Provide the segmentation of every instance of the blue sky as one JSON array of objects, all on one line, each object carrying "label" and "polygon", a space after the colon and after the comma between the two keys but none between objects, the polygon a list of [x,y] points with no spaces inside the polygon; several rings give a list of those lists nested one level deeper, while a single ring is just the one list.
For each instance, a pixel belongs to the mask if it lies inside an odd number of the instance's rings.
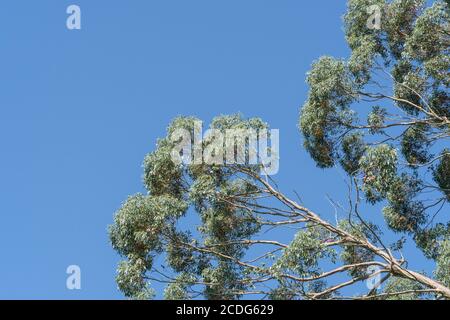
[{"label": "blue sky", "polygon": [[[164,135],[167,124],[177,115],[194,115],[208,122],[216,115],[240,112],[249,117],[258,116],[280,131],[280,172],[275,178],[288,194],[295,189],[307,205],[333,220],[333,210],[325,198],[326,194],[344,196],[345,186],[340,170],[318,170],[303,148],[297,125],[299,107],[306,98],[305,74],[313,60],[324,54],[346,58],[348,51],[342,29],[341,17],[345,10],[345,1],[251,0],[163,0],[95,0],[41,0],[37,1],[5,0],[0,2],[0,204],[0,298],[52,299],[122,299],[114,281],[118,257],[109,245],[106,229],[116,211],[128,195],[144,191],[141,181],[143,157],[154,148],[156,139]],[[82,272],[82,290],[66,290],[66,267],[72,264],[80,265]],[[82,30],[66,29],[66,8],[72,4],[80,5],[82,14]],[[422,258],[414,255],[420,267],[426,265]]]}]

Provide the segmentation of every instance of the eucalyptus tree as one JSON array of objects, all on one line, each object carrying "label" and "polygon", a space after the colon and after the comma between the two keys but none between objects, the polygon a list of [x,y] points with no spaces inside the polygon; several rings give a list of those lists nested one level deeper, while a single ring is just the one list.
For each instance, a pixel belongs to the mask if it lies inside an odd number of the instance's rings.
[{"label": "eucalyptus tree", "polygon": [[[248,296],[278,299],[450,299],[450,225],[448,213],[450,198],[450,154],[448,140],[450,136],[449,58],[449,1],[436,1],[429,6],[422,0],[349,0],[344,22],[346,38],[352,53],[347,60],[326,56],[317,60],[308,74],[309,95],[300,112],[299,126],[305,148],[320,168],[342,167],[348,177],[348,205],[339,209],[346,212],[345,218],[332,222],[285,194],[264,171],[264,164],[209,164],[204,162],[186,163],[173,161],[173,151],[179,142],[172,137],[180,128],[194,133],[196,118],[179,116],[169,125],[167,135],[158,141],[156,149],[145,158],[143,179],[147,193],[130,196],[118,211],[109,230],[110,239],[115,250],[125,258],[118,266],[117,282],[121,291],[129,298],[152,298],[151,282],[166,283],[164,295],[168,299],[189,299],[199,297],[210,299],[237,299]],[[216,117],[209,127],[222,132],[232,129],[268,130],[268,125],[260,119],[232,115]],[[410,268],[401,250],[405,239],[411,239],[425,256],[435,262],[435,270],[428,274]],[[287,244],[274,237],[266,238],[273,231],[288,227],[298,230]],[[399,240],[388,244],[381,231],[387,227],[397,234]],[[379,275],[379,284],[362,291],[358,284]],[[377,10],[379,25],[368,24]],[[379,225],[369,221],[375,215],[383,217]],[[211,140],[206,138],[201,141],[202,148],[207,148]],[[377,208],[377,202],[385,206],[380,212]],[[247,158],[251,150],[247,144]]]}]

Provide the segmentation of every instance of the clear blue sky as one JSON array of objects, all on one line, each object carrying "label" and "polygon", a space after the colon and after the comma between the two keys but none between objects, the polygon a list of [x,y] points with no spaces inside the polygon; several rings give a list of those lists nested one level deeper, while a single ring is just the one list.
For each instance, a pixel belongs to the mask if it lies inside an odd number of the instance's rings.
[{"label": "clear blue sky", "polygon": [[[345,185],[340,172],[336,169],[324,171],[317,168],[301,146],[301,138],[297,128],[298,109],[306,97],[305,75],[313,60],[324,54],[345,57],[349,54],[342,31],[341,17],[345,10],[345,1],[253,0],[70,0],[1,0],[0,5],[0,270],[0,298],[122,299],[114,281],[118,257],[109,245],[106,229],[116,211],[128,195],[143,191],[141,163],[146,153],[154,149],[156,138],[163,136],[168,122],[177,115],[194,115],[208,122],[214,115],[241,112],[246,116],[258,116],[280,130],[280,172],[275,178],[286,192],[296,189],[308,206],[333,220],[333,210],[325,199],[326,194],[345,197]],[[82,272],[82,291],[66,290],[66,267],[72,264],[80,265]],[[66,27],[66,8],[71,4],[80,5],[82,13],[82,30],[69,31]],[[425,265],[422,258],[414,256],[421,267]]]}]

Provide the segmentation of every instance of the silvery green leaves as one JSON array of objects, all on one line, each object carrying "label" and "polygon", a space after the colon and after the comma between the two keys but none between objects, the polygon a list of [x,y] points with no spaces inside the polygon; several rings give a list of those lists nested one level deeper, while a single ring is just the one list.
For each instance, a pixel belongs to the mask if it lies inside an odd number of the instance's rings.
[{"label": "silvery green leaves", "polygon": [[[362,85],[368,82],[370,78],[370,71],[373,66],[375,58],[379,55],[385,56],[385,50],[382,44],[380,28],[384,27],[385,18],[384,16],[385,0],[350,0],[348,3],[348,10],[344,18],[344,22],[346,39],[352,51],[352,54],[348,62],[349,69],[355,78],[355,82]],[[380,26],[373,28],[368,28],[367,22],[372,19],[371,14],[373,14],[371,8],[373,8],[375,13],[380,15],[379,20]]]},{"label": "silvery green leaves", "polygon": [[421,249],[424,253],[427,258],[435,260],[439,257],[442,252],[442,241],[448,239],[450,235],[450,223],[445,224],[443,223],[438,223],[431,228],[427,228],[421,230],[415,234],[415,239],[416,243]]},{"label": "silvery green leaves", "polygon": [[449,49],[450,39],[449,32],[450,12],[447,4],[442,1],[435,1],[431,7],[425,9],[421,15],[417,19],[411,34],[407,39],[405,48],[407,56],[422,63],[425,71],[428,77],[432,77],[436,82],[436,84],[442,84],[449,87],[449,70],[450,66]]},{"label": "silvery green leaves", "polygon": [[189,299],[189,295],[187,295],[187,290],[189,285],[192,285],[196,281],[195,277],[185,272],[183,272],[176,276],[175,281],[167,286],[164,291],[164,299],[169,300],[185,300]]},{"label": "silvery green leaves", "polygon": [[[371,224],[369,225],[370,229],[369,229],[363,224],[348,220],[340,220],[339,223],[339,227],[355,236],[357,238],[371,241],[373,243],[377,243],[377,239],[373,232],[380,236],[379,228],[375,225]],[[340,254],[340,258],[347,264],[355,264],[367,262],[372,261],[375,257],[374,253],[366,248],[355,246],[350,243],[347,245],[343,244]],[[353,268],[348,271],[351,276],[355,277],[359,277],[364,275],[367,271],[366,267],[362,266],[362,267]]]},{"label": "silvery green leaves", "polygon": [[365,193],[367,200],[373,203],[381,200],[386,197],[388,191],[397,174],[397,151],[389,145],[384,144],[377,147],[368,148],[367,152],[360,160],[360,164],[363,176],[363,190]]},{"label": "silvery green leaves", "polygon": [[303,145],[320,167],[330,167],[334,165],[335,153],[335,138],[342,130],[346,124],[352,124],[354,114],[348,109],[348,105],[354,100],[354,86],[345,63],[343,61],[334,59],[330,57],[323,57],[313,64],[312,69],[308,74],[307,81],[310,87],[308,99],[301,110],[300,121],[300,127],[305,139]]},{"label": "silvery green leaves", "polygon": [[[361,46],[364,41],[371,42],[377,41],[378,36],[380,32],[378,26],[375,28],[367,28],[368,23],[373,17],[372,15],[377,11],[381,14],[381,26],[383,26],[384,20],[384,9],[387,1],[382,0],[349,0],[347,3],[347,12],[344,16],[344,23],[346,39],[351,49],[353,50]],[[376,7],[378,10],[374,10]]]},{"label": "silvery green leaves", "polygon": [[352,97],[353,91],[353,85],[344,61],[338,60],[331,57],[323,57],[314,63],[313,62],[312,70],[308,73],[307,82],[311,89],[309,97],[310,101],[315,102],[329,102],[331,108],[345,107],[355,99]]},{"label": "silvery green leaves", "polygon": [[416,68],[412,68],[400,78],[399,81],[394,84],[394,94],[397,99],[396,103],[403,110],[409,114],[417,116],[420,112],[420,108],[422,108],[423,102],[423,97],[425,96],[427,89],[427,84],[425,76],[421,75],[420,70]]},{"label": "silvery green leaves", "polygon": [[172,144],[166,139],[162,139],[158,141],[158,146],[156,150],[146,156],[143,164],[144,170],[144,174],[143,178],[145,186],[152,195],[170,194],[179,198],[183,192],[182,188],[183,184],[182,179],[183,171],[181,166],[174,163],[171,159]]},{"label": "silvery green leaves", "polygon": [[[227,167],[232,169],[241,166],[260,168],[262,174],[269,175],[277,175],[279,168],[279,130],[275,129],[269,130],[266,124],[255,118],[244,121],[240,115],[220,116],[212,121],[209,129],[203,132],[203,122],[197,119],[190,119],[191,123],[189,127],[172,125],[173,130],[169,130],[168,139],[172,145],[171,158],[175,165],[184,165],[190,167],[194,165],[205,165],[210,168],[217,168],[221,170]],[[186,121],[180,118],[175,121]]]},{"label": "silvery green leaves", "polygon": [[450,201],[450,149],[444,149],[441,154],[439,162],[433,169],[433,179],[438,185],[440,189],[444,194],[447,198],[448,201]]},{"label": "silvery green leaves", "polygon": [[425,208],[422,202],[414,199],[422,186],[420,181],[415,177],[404,173],[400,176],[395,178],[387,190],[387,198],[389,205],[382,210],[387,223],[393,230],[413,233],[419,231],[421,226],[425,223],[427,218]]},{"label": "silvery green leaves", "polygon": [[336,254],[334,250],[327,247],[326,239],[329,234],[320,227],[315,227],[311,226],[305,231],[300,231],[296,234],[294,239],[290,244],[288,248],[284,250],[283,254],[272,268],[272,269],[276,275],[278,270],[289,270],[300,276],[306,276],[314,274],[319,274],[319,260],[327,257],[331,257]]},{"label": "silvery green leaves", "polygon": [[360,161],[365,153],[367,146],[363,138],[363,135],[359,132],[355,132],[345,136],[342,140],[342,152],[343,154],[340,160],[340,163],[343,169],[351,176],[355,175],[359,172],[360,166]]},{"label": "silvery green leaves", "polygon": [[386,120],[387,112],[385,108],[378,106],[374,106],[368,116],[367,123],[370,127],[369,132],[372,134],[376,134],[381,132]]},{"label": "silvery green leaves", "polygon": [[428,151],[429,147],[431,143],[427,138],[429,134],[430,127],[426,125],[419,124],[415,126],[412,126],[405,130],[403,136],[401,140],[401,151],[405,158],[407,162],[410,166],[414,166],[421,165],[426,163],[430,160],[431,156]]},{"label": "silvery green leaves", "polygon": [[138,300],[143,300],[150,299],[154,294],[151,288],[149,288],[144,276],[146,269],[146,265],[144,261],[139,259],[132,261],[120,261],[117,271],[116,281],[119,288],[124,294],[127,297]]},{"label": "silvery green leaves", "polygon": [[[306,150],[322,169],[339,164],[348,175],[349,207],[330,200],[336,211],[335,223],[325,220],[326,213],[317,214],[283,193],[263,169],[264,163],[254,161],[254,148],[264,137],[257,132],[266,132],[266,136],[274,136],[266,123],[258,118],[246,119],[239,115],[217,116],[203,134],[201,121],[194,117],[178,117],[169,125],[166,136],[158,140],[156,149],[145,158],[143,180],[147,193],[130,197],[117,212],[110,234],[112,245],[126,260],[119,265],[117,280],[119,287],[129,298],[150,298],[149,281],[169,282],[163,295],[168,299],[188,299],[199,297],[210,299],[234,299],[256,295],[278,299],[314,299],[337,298],[341,290],[374,276],[387,280],[384,292],[379,292],[378,281],[363,298],[427,297],[450,296],[450,290],[428,276],[409,269],[401,251],[405,242],[413,240],[426,256],[437,261],[436,278],[448,285],[448,243],[450,223],[439,211],[449,203],[450,158],[445,143],[449,136],[450,101],[447,87],[446,50],[448,6],[437,0],[430,9],[425,9],[424,0],[350,0],[345,18],[345,31],[352,55],[346,60],[325,56],[314,62],[307,78],[310,91],[301,111],[299,122]],[[387,228],[368,222],[378,212],[391,230],[402,234],[391,243],[385,243],[381,231]],[[290,230],[292,238],[282,242],[272,230]],[[438,42],[437,49],[419,41],[428,35]],[[384,210],[362,203],[364,197],[370,205],[382,202]],[[271,156],[277,151],[267,144],[265,148]],[[368,27],[368,19],[380,26]],[[425,25],[438,34],[429,35]],[[431,288],[433,293],[426,295],[422,290]],[[341,209],[345,215],[344,220],[338,213]]]},{"label": "silvery green leaves", "polygon": [[424,7],[425,1],[423,0],[394,0],[388,5],[384,5],[384,17],[382,27],[384,32],[381,36],[392,57],[396,59],[401,59],[404,51],[405,44],[408,38],[406,35],[409,35],[414,30],[416,18],[420,15]]},{"label": "silvery green leaves", "polygon": [[124,255],[137,254],[142,257],[145,258],[148,253],[159,248],[161,244],[160,239],[160,233],[165,227],[166,221],[174,221],[182,215],[187,208],[187,204],[181,200],[179,200],[169,195],[155,196],[146,196],[138,194],[129,198],[115,216],[114,223],[110,228],[110,237],[114,248]]},{"label": "silvery green leaves", "polygon": [[384,217],[389,227],[396,231],[412,232],[417,232],[420,226],[426,222],[426,215],[424,206],[420,201],[414,200],[421,187],[421,183],[416,176],[410,176],[404,173],[399,176],[397,173],[397,153],[395,149],[387,145],[381,145],[374,148],[368,148],[367,154],[361,158],[360,163],[363,179],[362,189],[364,192],[367,200],[373,204],[387,198],[388,204],[383,210]]},{"label": "silvery green leaves", "polygon": [[[168,298],[187,298],[190,287],[199,281],[207,282],[212,277],[217,283],[213,286],[207,286],[204,293],[212,298],[223,298],[224,288],[240,288],[240,284],[236,282],[242,271],[230,262],[216,258],[218,254],[239,258],[243,255],[246,245],[239,242],[240,239],[250,237],[259,230],[260,226],[256,218],[236,205],[241,196],[248,200],[258,196],[258,190],[249,178],[244,180],[236,168],[244,169],[258,174],[261,166],[256,164],[217,165],[199,161],[174,163],[172,153],[178,141],[171,138],[178,129],[188,133],[193,141],[202,137],[195,137],[198,127],[199,120],[193,117],[178,117],[169,125],[166,137],[158,140],[157,148],[145,157],[143,181],[148,193],[147,195],[138,194],[130,197],[116,213],[113,224],[108,230],[113,247],[126,259],[119,265],[117,283],[126,296],[133,298],[149,297],[148,281],[147,276],[156,268],[153,264],[154,258],[161,255],[165,256],[167,266],[178,276],[176,281],[168,286],[165,293]],[[211,124],[211,128],[225,132],[229,129],[267,130],[267,124],[256,118],[245,119],[238,115],[216,117]],[[198,214],[201,224],[198,228],[201,238],[194,238],[189,231],[178,230],[179,219],[185,215],[189,208]],[[182,156],[192,156],[208,145],[209,141],[207,137]],[[216,248],[213,254],[200,250],[197,246],[211,245]],[[235,295],[227,293],[229,299]],[[188,273],[190,281],[185,281]]]},{"label": "silvery green leaves", "polygon": [[[302,109],[299,123],[306,149],[319,167],[326,168],[339,164],[363,193],[369,203],[385,202],[383,215],[387,224],[392,230],[411,234],[416,241],[431,233],[437,222],[432,211],[448,207],[450,186],[447,153],[445,149],[450,130],[449,59],[450,37],[449,29],[450,11],[448,1],[435,1],[429,5],[424,0],[348,0],[348,12],[344,16],[345,35],[352,54],[345,60],[325,56],[314,62],[308,75],[309,95]],[[435,181],[432,186],[422,181]],[[430,250],[421,243],[420,248]]]},{"label": "silvery green leaves", "polygon": [[438,257],[436,261],[437,267],[435,273],[436,277],[445,285],[450,287],[450,267],[449,269],[450,263],[450,232],[446,239],[440,243]]},{"label": "silvery green leaves", "polygon": [[[387,296],[382,297],[387,300],[417,300],[427,295],[426,293],[421,293],[419,291],[426,289],[423,285],[421,285],[416,282],[406,279],[396,277],[392,277],[387,280],[383,293]],[[397,292],[408,292],[400,297],[396,295],[390,295]],[[418,290],[419,292],[413,292]]]},{"label": "silvery green leaves", "polygon": [[[320,278],[314,279],[314,277],[318,277],[323,271],[320,266],[323,262],[334,263],[337,256],[336,249],[328,245],[332,240],[329,232],[321,227],[310,225],[304,230],[297,232],[293,240],[278,259],[269,269],[269,274],[276,278],[280,286],[271,293],[275,299],[288,299],[298,297],[298,290],[304,294],[319,292],[326,288],[326,281]],[[286,274],[305,279],[313,279],[312,281],[305,281],[305,283],[297,283],[294,281],[289,281],[289,277],[285,277]]]},{"label": "silvery green leaves", "polygon": [[116,280],[120,289],[127,297],[134,298],[148,298],[151,292],[148,287],[145,278],[146,271],[152,267],[153,259],[153,254],[161,250],[163,245],[162,234],[170,232],[170,226],[186,211],[187,207],[186,203],[180,200],[167,195],[157,196],[146,196],[138,194],[129,198],[115,215],[114,224],[110,226],[109,231],[110,239],[114,249],[127,259],[127,260],[120,263]]}]

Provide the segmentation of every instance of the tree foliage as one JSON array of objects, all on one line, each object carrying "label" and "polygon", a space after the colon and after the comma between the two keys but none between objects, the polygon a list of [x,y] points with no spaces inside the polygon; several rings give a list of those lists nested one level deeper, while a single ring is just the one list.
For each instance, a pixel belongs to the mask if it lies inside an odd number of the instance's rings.
[{"label": "tree foliage", "polygon": [[[428,8],[422,0],[350,0],[344,20],[346,38],[351,50],[351,55],[348,60],[325,57],[314,63],[308,76],[309,96],[301,111],[300,127],[305,139],[305,147],[319,167],[327,168],[340,164],[347,173],[354,177],[369,203],[384,202],[383,213],[388,226],[394,231],[413,234],[419,247],[426,253],[441,245],[449,235],[448,217],[443,216],[441,220],[447,223],[447,227],[442,227],[433,212],[437,210],[448,209],[449,179],[450,173],[448,169],[449,157],[448,145],[450,122],[449,72],[450,10],[448,2],[435,1]],[[368,18],[367,9],[373,5],[377,5],[381,13],[381,28],[372,29],[365,26]]]},{"label": "tree foliage", "polygon": [[[109,231],[112,247],[125,259],[118,266],[117,284],[126,297],[144,299],[153,297],[152,282],[166,283],[164,297],[168,299],[189,299],[199,297],[210,299],[237,299],[251,294],[272,299],[328,299],[332,298],[391,299],[450,298],[450,225],[447,212],[450,199],[450,154],[448,148],[450,133],[449,21],[450,9],[448,1],[436,1],[428,8],[423,0],[349,0],[344,22],[346,39],[352,53],[347,60],[324,56],[314,62],[307,76],[309,94],[300,112],[299,125],[305,148],[320,168],[342,167],[348,176],[349,185],[355,193],[349,194],[350,206],[347,219],[331,223],[281,192],[273,181],[263,175],[260,164],[234,164],[228,165],[199,163],[177,164],[170,158],[177,141],[172,140],[172,134],[181,128],[193,133],[197,119],[190,117],[178,117],[168,127],[167,136],[159,140],[155,150],[145,157],[143,180],[147,193],[130,196],[117,212]],[[435,260],[436,266],[433,276],[411,270],[401,251],[406,236],[412,239],[427,258]],[[224,131],[231,129],[268,130],[268,125],[259,118],[246,119],[239,115],[215,117],[209,128]],[[345,289],[371,277],[367,271],[368,267],[376,267],[385,285],[350,297],[345,296]],[[272,230],[294,226],[299,230],[288,245],[266,237]],[[382,17],[380,28],[368,28],[368,8],[377,5]],[[386,226],[401,237],[397,242],[387,245],[381,231]],[[385,226],[368,222],[368,215],[384,216]],[[187,215],[198,220],[198,225],[184,223]],[[203,149],[212,142],[206,138],[200,142]],[[362,209],[361,199],[365,199],[370,209]],[[381,203],[384,207],[380,212],[372,205]]]}]

